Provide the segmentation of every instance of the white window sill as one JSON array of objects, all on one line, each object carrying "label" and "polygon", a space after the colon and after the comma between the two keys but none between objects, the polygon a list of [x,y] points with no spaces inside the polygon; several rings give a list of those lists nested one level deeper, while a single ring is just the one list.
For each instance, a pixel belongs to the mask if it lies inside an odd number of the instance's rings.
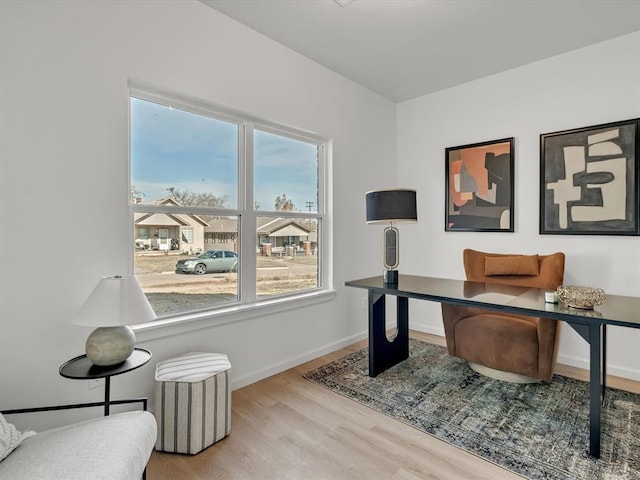
[{"label": "white window sill", "polygon": [[142,342],[159,338],[168,337],[201,329],[214,327],[267,315],[271,315],[290,310],[298,309],[325,302],[332,301],[336,295],[336,290],[323,290],[295,296],[262,301],[253,304],[243,305],[238,305],[213,311],[200,312],[167,319],[161,319],[153,322],[132,326],[136,334],[137,341]]}]

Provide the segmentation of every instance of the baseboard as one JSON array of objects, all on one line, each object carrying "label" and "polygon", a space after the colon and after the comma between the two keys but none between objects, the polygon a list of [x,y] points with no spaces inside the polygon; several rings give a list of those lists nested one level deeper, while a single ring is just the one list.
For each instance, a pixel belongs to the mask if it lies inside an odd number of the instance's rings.
[{"label": "baseboard", "polygon": [[410,327],[411,330],[415,330],[420,332],[429,334],[439,336],[444,338],[444,330],[442,326],[438,327],[430,326],[431,325],[422,324],[418,322],[411,322]]},{"label": "baseboard", "polygon": [[[236,379],[232,382],[232,389],[234,390],[251,384],[321,356],[335,351],[367,338],[367,330],[341,340],[321,347],[301,355],[288,358],[276,364],[264,368],[252,373]],[[640,382],[640,371],[610,364],[607,367],[607,374],[631,380]],[[589,363],[587,359],[578,357],[560,354],[557,360],[559,364],[580,369],[589,372]],[[434,327],[416,322],[411,325],[411,329],[440,337],[444,337],[444,330],[440,327]]]},{"label": "baseboard", "polygon": [[[607,374],[618,377],[635,381],[640,382],[640,370],[632,369],[626,367],[608,363],[607,366]],[[559,353],[556,361],[560,364],[576,368],[588,372],[589,370],[589,362],[588,358],[583,358]],[[442,337],[444,337],[444,332],[443,328],[434,327],[416,322],[411,324],[411,329],[430,334]]]},{"label": "baseboard", "polygon": [[[640,382],[640,371],[617,365],[613,365],[608,363],[606,367],[607,375],[610,375],[622,378]],[[559,354],[557,358],[558,363],[567,366],[577,368],[586,372],[590,369],[588,360],[580,357]]]},{"label": "baseboard", "polygon": [[576,356],[564,355],[559,353],[557,359],[557,363],[587,371],[589,370],[589,363],[588,359],[581,358]]},{"label": "baseboard", "polygon": [[268,366],[257,371],[232,380],[232,390],[238,389],[277,374],[306,362],[348,346],[367,338],[367,331],[359,333],[333,343],[328,344],[316,349],[297,356],[287,358],[276,364]]}]

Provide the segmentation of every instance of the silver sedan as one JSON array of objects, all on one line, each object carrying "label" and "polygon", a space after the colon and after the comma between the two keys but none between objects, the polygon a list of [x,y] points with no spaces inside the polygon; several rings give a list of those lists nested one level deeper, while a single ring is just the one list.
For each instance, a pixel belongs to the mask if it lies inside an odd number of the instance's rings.
[{"label": "silver sedan", "polygon": [[226,251],[213,250],[204,252],[196,258],[189,258],[179,260],[176,265],[176,273],[193,273],[197,275],[201,275],[210,272],[232,272],[237,271],[238,257],[236,253],[231,251]]}]

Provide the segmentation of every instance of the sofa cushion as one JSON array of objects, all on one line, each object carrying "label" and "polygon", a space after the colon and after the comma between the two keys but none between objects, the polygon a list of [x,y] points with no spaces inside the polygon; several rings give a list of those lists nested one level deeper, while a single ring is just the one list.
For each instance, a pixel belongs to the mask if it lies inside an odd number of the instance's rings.
[{"label": "sofa cushion", "polygon": [[539,275],[539,262],[538,255],[501,255],[497,256],[485,256],[485,276],[516,275],[514,276],[529,275]]},{"label": "sofa cushion", "polygon": [[24,440],[20,446],[0,464],[0,477],[15,480],[88,480],[140,480],[156,440],[156,425],[154,417],[149,411],[135,411],[98,418],[43,432]]}]

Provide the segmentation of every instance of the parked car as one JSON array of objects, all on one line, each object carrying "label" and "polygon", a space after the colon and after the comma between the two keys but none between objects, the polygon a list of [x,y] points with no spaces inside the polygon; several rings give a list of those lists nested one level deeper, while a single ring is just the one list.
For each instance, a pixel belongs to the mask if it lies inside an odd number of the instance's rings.
[{"label": "parked car", "polygon": [[176,273],[193,273],[197,275],[201,275],[210,272],[232,272],[237,271],[238,257],[236,253],[231,251],[210,250],[203,252],[199,257],[183,259],[179,260],[176,265]]}]

